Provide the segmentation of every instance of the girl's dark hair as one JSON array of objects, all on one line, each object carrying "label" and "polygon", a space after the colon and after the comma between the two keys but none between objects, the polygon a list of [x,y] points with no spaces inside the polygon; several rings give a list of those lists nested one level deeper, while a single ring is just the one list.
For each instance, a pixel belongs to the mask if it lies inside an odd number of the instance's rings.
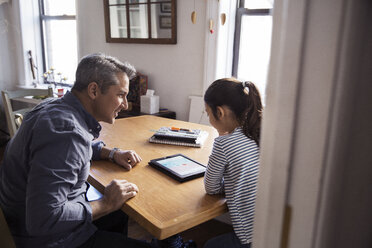
[{"label": "girl's dark hair", "polygon": [[[214,81],[209,87],[205,93],[204,98],[205,103],[210,107],[215,118],[218,120],[217,107],[225,105],[234,113],[240,125],[242,126],[244,134],[255,141],[259,146],[260,138],[260,133],[263,107],[262,109],[261,97],[259,91],[253,83],[248,81],[244,83],[233,78],[225,78]],[[246,86],[249,90],[245,89]]]}]

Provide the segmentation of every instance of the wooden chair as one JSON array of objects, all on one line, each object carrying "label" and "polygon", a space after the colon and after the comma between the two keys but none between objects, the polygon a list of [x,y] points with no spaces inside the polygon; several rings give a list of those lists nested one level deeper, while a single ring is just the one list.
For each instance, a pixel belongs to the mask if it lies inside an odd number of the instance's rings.
[{"label": "wooden chair", "polygon": [[12,91],[8,91],[6,90],[2,91],[2,96],[5,113],[9,132],[10,136],[12,137],[14,136],[22,121],[24,114],[31,110],[31,108],[27,108],[15,110],[13,110],[11,99],[27,96],[44,96],[53,97],[53,91],[50,87],[49,89],[25,89]]},{"label": "wooden chair", "polygon": [[7,224],[5,217],[1,208],[0,209],[0,247],[5,248],[16,248],[14,241]]}]

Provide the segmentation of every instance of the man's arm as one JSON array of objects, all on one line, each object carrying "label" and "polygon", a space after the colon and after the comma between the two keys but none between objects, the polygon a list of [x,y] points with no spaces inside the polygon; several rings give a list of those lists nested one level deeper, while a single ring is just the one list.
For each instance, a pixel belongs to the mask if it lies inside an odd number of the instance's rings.
[{"label": "man's arm", "polygon": [[[138,188],[135,184],[127,182],[126,180],[113,180],[110,184],[106,186],[103,196],[100,200],[89,202],[92,209],[92,219],[95,220],[116,210],[120,209],[125,202],[136,195],[138,191]],[[117,149],[113,150],[105,146],[103,142],[99,141],[92,144],[93,152],[93,159],[96,160],[100,159],[104,159],[108,160],[111,152],[113,156],[113,162],[120,165],[129,170],[135,165],[143,160],[141,158],[136,152],[129,150],[130,151]]]},{"label": "man's arm", "polygon": [[120,209],[125,202],[136,195],[138,191],[138,187],[135,184],[127,182],[126,180],[113,180],[105,189],[103,197],[99,200],[90,202],[92,210],[92,219],[95,220],[116,210]]},{"label": "man's arm", "polygon": [[[113,159],[115,163],[120,165],[125,168],[129,170],[134,166],[141,161],[142,161],[142,159],[135,151],[131,150],[123,150],[119,149],[113,152]],[[113,150],[109,148],[105,146],[104,145],[101,149],[100,155],[101,159],[109,159],[109,154]]]},{"label": "man's arm", "polygon": [[29,233],[36,236],[43,235],[48,235],[70,231],[89,222],[92,217],[91,207],[82,194],[84,188],[74,188],[89,170],[89,159],[83,159],[89,151],[88,144],[90,143],[77,133],[70,131],[55,130],[50,127],[47,122],[41,122],[38,129],[34,131],[37,138],[33,139],[30,145],[30,152],[29,171],[27,180],[26,199],[26,228]]}]

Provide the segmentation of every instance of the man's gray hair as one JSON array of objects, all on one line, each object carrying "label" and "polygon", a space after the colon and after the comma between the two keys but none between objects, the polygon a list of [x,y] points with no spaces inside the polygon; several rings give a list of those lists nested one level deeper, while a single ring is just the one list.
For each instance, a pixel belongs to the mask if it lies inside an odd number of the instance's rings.
[{"label": "man's gray hair", "polygon": [[76,90],[81,92],[82,90],[86,89],[91,82],[96,82],[98,85],[102,93],[105,93],[110,86],[119,84],[118,73],[126,73],[129,79],[130,80],[136,76],[136,71],[133,66],[126,62],[124,63],[113,57],[99,53],[91,54],[84,57],[80,61],[76,71],[76,80],[71,90]]}]

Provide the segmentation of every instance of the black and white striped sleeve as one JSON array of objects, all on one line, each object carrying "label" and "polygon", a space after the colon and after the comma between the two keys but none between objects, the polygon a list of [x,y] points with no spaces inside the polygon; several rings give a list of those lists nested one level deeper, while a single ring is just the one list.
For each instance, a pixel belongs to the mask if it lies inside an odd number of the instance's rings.
[{"label": "black and white striped sleeve", "polygon": [[223,148],[221,144],[217,138],[214,143],[213,149],[211,155],[210,155],[208,164],[204,179],[204,183],[205,189],[208,194],[216,194],[224,192],[224,180],[223,176],[227,162],[226,157],[224,153]]}]

